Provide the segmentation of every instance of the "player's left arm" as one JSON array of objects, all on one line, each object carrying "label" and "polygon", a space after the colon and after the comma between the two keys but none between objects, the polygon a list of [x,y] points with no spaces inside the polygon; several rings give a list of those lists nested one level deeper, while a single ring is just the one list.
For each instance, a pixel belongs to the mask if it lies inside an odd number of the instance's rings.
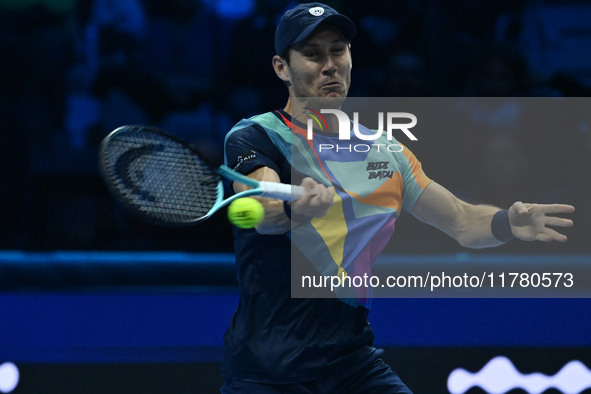
[{"label": "player's left arm", "polygon": [[496,228],[496,235],[503,232],[525,241],[551,241],[566,242],[567,237],[551,227],[570,227],[574,224],[572,220],[555,216],[574,212],[574,207],[570,205],[558,204],[528,204],[520,202],[513,203],[504,217],[500,208],[484,204],[474,205],[460,200],[449,191],[435,182],[431,182],[423,191],[415,204],[409,211],[418,219],[439,229],[453,238],[462,246],[472,248],[480,248],[497,246],[504,243],[493,234],[493,228]]}]

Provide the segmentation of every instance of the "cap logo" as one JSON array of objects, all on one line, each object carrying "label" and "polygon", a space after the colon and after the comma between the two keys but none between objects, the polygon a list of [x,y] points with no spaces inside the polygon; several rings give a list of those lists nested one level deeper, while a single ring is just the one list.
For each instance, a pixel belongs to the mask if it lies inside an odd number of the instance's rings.
[{"label": "cap logo", "polygon": [[309,9],[310,14],[314,16],[319,16],[323,15],[325,10],[324,9],[323,7],[314,7]]}]

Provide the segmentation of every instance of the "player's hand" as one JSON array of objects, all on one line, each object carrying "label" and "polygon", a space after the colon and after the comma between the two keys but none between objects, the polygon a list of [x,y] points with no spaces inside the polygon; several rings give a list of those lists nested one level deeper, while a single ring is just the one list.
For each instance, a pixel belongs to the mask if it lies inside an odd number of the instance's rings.
[{"label": "player's hand", "polygon": [[304,178],[300,185],[306,189],[306,194],[296,201],[292,201],[291,204],[292,218],[299,217],[304,217],[311,218],[324,216],[328,210],[332,205],[334,201],[334,196],[335,192],[332,186],[327,187],[311,178]]},{"label": "player's hand", "polygon": [[512,233],[517,238],[526,241],[539,241],[548,242],[552,241],[567,242],[567,237],[550,227],[569,227],[573,226],[573,220],[554,216],[557,215],[573,213],[575,210],[574,206],[561,204],[532,204],[516,202],[509,209],[508,215]]}]

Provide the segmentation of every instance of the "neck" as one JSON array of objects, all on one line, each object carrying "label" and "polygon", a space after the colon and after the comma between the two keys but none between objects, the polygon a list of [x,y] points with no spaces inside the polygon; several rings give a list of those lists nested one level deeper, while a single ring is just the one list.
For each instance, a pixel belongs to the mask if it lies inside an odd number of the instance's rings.
[{"label": "neck", "polygon": [[291,97],[289,97],[287,102],[286,105],[283,110],[290,115],[293,116],[292,109],[292,102]]}]

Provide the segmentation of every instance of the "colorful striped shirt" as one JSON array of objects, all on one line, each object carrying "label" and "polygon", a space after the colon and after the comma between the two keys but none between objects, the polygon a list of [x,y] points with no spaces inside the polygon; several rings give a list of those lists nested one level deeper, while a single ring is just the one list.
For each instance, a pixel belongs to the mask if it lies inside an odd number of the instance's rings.
[{"label": "colorful striped shirt", "polygon": [[224,339],[225,346],[222,373],[224,377],[258,382],[287,383],[314,379],[360,361],[376,356],[373,333],[367,319],[369,293],[362,291],[339,293],[330,297],[313,290],[301,297],[292,293],[291,281],[295,272],[313,275],[356,275],[371,274],[372,265],[392,235],[396,221],[403,209],[411,209],[430,180],[424,175],[420,163],[406,147],[400,152],[390,152],[387,147],[398,142],[378,139],[371,144],[383,144],[384,150],[373,145],[368,151],[363,145],[369,142],[355,139],[340,142],[336,136],[316,134],[308,141],[305,129],[293,123],[288,114],[279,110],[244,119],[235,125],[225,138],[225,164],[245,175],[261,167],[268,167],[275,171],[283,183],[299,184],[304,177],[311,177],[324,184],[335,186],[335,201],[324,218],[315,218],[283,235],[261,235],[253,229],[234,229],[237,273],[240,294],[238,307]]}]

